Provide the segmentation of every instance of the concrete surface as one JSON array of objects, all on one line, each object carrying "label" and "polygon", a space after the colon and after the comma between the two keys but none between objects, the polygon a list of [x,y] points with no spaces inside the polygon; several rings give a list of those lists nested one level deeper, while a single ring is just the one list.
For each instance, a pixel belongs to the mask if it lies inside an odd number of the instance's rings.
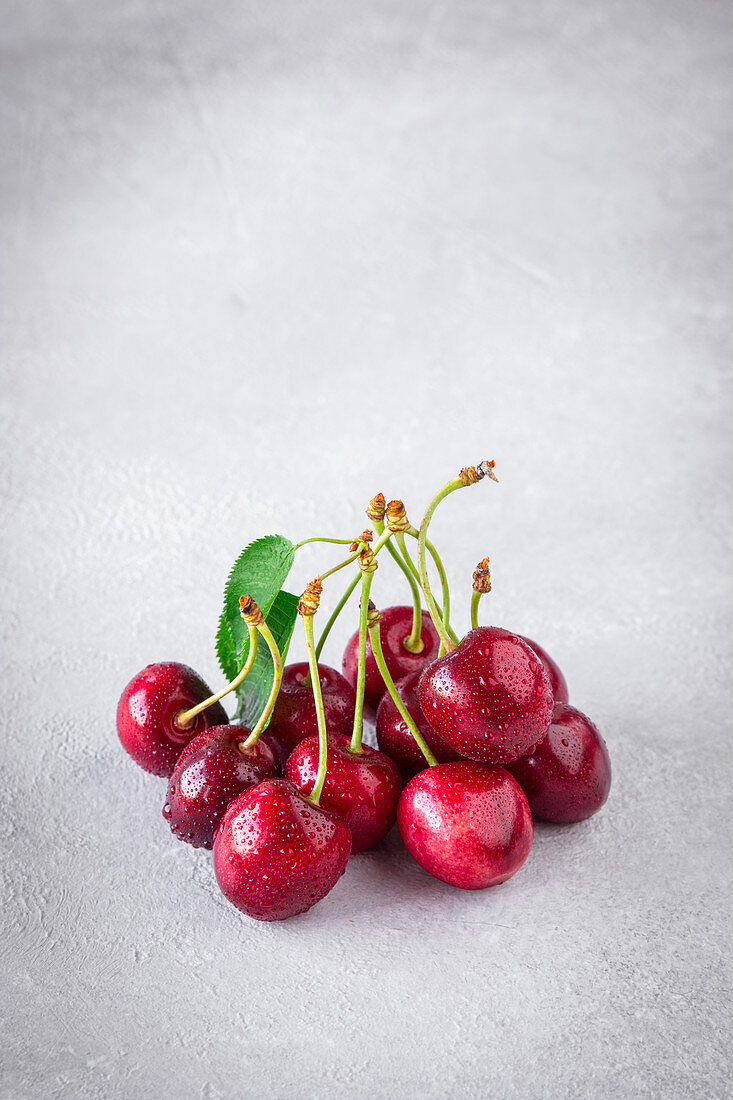
[{"label": "concrete surface", "polygon": [[[2,972],[1,1095],[19,1100],[278,1098],[720,1098],[729,1095],[730,697],[727,691],[729,502],[730,211],[727,206],[731,105],[728,69],[730,6],[716,2],[315,2],[8,0],[2,4],[3,529]],[[538,638],[560,661],[577,702],[604,730],[616,770],[610,803],[596,819],[574,828],[539,827],[528,865],[504,888],[468,895],[431,880],[408,858],[397,835],[354,861],[333,893],[307,916],[273,927],[245,920],[218,894],[209,857],[172,839],[160,815],[164,784],[140,772],[121,752],[114,733],[115,700],[128,677],[152,659],[185,659],[218,684],[212,641],[225,575],[240,546],[262,532],[352,534],[372,493],[402,494],[415,518],[433,491],[465,463],[495,456],[501,485],[481,485],[445,503],[433,530],[451,566],[457,627],[464,628],[470,571],[488,551],[495,582],[485,616]],[[295,588],[336,557],[308,549],[296,563]],[[388,564],[374,580],[378,602],[403,598]],[[351,615],[334,636],[333,663],[354,623]]]}]

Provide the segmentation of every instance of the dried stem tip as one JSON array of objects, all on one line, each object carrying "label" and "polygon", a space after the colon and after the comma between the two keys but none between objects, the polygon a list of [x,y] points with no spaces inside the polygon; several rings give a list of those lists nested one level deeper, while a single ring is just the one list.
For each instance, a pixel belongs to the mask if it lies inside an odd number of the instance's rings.
[{"label": "dried stem tip", "polygon": [[378,563],[375,554],[367,544],[358,556],[358,563],[362,573],[374,573],[378,567]]},{"label": "dried stem tip", "polygon": [[382,522],[385,515],[385,499],[384,494],[380,492],[372,498],[366,510],[367,517],[374,523]]},{"label": "dried stem tip", "polygon": [[493,471],[495,464],[495,460],[484,460],[476,466],[462,468],[459,473],[459,477],[464,486],[472,485],[487,476],[494,481],[498,481]]},{"label": "dried stem tip", "polygon": [[368,629],[371,629],[381,621],[381,614],[372,601],[369,599],[367,614],[367,625]]},{"label": "dried stem tip", "polygon": [[361,534],[361,535],[350,544],[349,549],[351,552],[355,552],[358,548],[360,543],[370,543],[373,538],[373,531],[370,529],[365,529]]},{"label": "dried stem tip", "polygon": [[256,626],[264,622],[264,617],[259,607],[249,594],[240,597],[239,601],[241,618],[247,623]]},{"label": "dried stem tip", "polygon": [[411,525],[407,517],[405,508],[402,501],[397,499],[389,502],[386,508],[386,526],[392,532],[404,532],[410,529]]},{"label": "dried stem tip", "polygon": [[488,593],[491,589],[491,582],[489,568],[489,558],[487,557],[479,562],[473,574],[473,590],[481,594]]},{"label": "dried stem tip", "polygon": [[307,585],[298,603],[298,611],[301,616],[313,616],[318,609],[322,590],[322,584],[320,578],[316,577]]}]

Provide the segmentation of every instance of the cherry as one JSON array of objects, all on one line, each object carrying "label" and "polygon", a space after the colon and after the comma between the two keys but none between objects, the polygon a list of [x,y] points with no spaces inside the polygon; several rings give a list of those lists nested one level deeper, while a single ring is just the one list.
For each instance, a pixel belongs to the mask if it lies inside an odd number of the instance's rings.
[{"label": "cherry", "polygon": [[[425,758],[396,707],[390,694],[386,692],[377,709],[376,726],[377,741],[381,751],[391,757],[405,773],[412,775],[428,766]],[[433,729],[424,716],[419,704],[417,687],[422,671],[414,671],[394,685],[409,713],[432,752],[440,763],[460,759],[459,755]]]},{"label": "cherry", "polygon": [[[297,744],[306,737],[317,733],[317,722],[315,702],[312,687],[308,678],[309,666],[307,662],[287,665],[284,670],[280,691],[267,731],[277,749],[281,767],[283,770],[288,757]],[[327,728],[329,732],[350,734],[353,726],[355,706],[355,693],[351,684],[336,670],[320,663],[318,669]]]},{"label": "cherry", "polygon": [[[410,637],[413,621],[413,608],[409,606],[392,606],[381,612],[380,636],[386,664],[394,681],[401,679],[410,672],[422,670],[436,658],[439,650],[440,642],[431,618],[426,611],[422,612],[421,637],[425,647],[419,654],[410,652],[403,644]],[[386,688],[373,656],[370,643],[367,638],[365,691],[364,704],[366,713],[373,718]],[[357,631],[349,640],[344,651],[343,664],[344,675],[353,686],[357,682],[359,636]]]},{"label": "cherry", "polygon": [[282,920],[308,910],[330,891],[344,872],[351,850],[351,832],[342,818],[314,805],[284,779],[267,779],[237,796],[229,805],[215,835],[213,849],[214,870],[222,893],[239,909],[253,918],[264,921]]},{"label": "cherry", "polygon": [[264,779],[279,775],[276,749],[263,734],[251,748],[243,747],[251,731],[242,725],[230,724],[210,728],[197,735],[182,751],[170,778],[163,813],[175,835],[196,847],[212,848],[215,830],[229,803],[235,796]]},{"label": "cherry", "polygon": [[530,809],[521,787],[504,768],[468,761],[455,761],[427,768],[412,779],[404,789],[398,808],[398,825],[407,849],[421,866],[438,879],[464,889],[481,889],[502,883],[515,874],[526,860],[532,845],[533,829]]},{"label": "cherry", "polygon": [[427,720],[437,733],[463,757],[494,763],[506,763],[530,752],[546,734],[551,719],[553,700],[549,677],[536,653],[526,641],[504,629],[495,627],[479,627],[469,632],[456,649],[435,661],[422,673],[418,690],[420,705]]},{"label": "cherry", "polygon": [[592,721],[574,707],[558,702],[553,709],[552,723],[546,736],[532,753],[507,766],[524,790],[534,817],[557,823],[571,823],[584,820],[596,813],[607,800],[611,781],[611,767],[606,745]]},{"label": "cherry", "polygon": [[562,671],[552,657],[536,642],[524,636],[518,635],[523,640],[527,642],[535,652],[544,666],[549,678],[555,703],[567,703],[569,698],[568,686]]},{"label": "cherry", "polygon": [[117,707],[117,731],[123,747],[141,767],[155,775],[170,776],[179,755],[186,744],[195,736],[209,727],[228,723],[228,718],[222,706],[217,702],[195,717],[190,726],[184,729],[176,724],[176,716],[181,712],[202,702],[212,694],[209,687],[189,666],[175,662],[163,662],[149,665],[134,677],[124,689]]},{"label": "cherry", "polygon": [[[399,770],[393,760],[380,751],[364,745],[359,753],[350,751],[348,738],[341,735],[331,735],[328,739],[327,772],[319,803],[325,808],[342,816],[349,826],[352,836],[352,854],[372,847],[382,839],[394,824],[402,785]],[[285,775],[303,795],[310,794],[314,787],[319,764],[319,745],[317,736],[311,736],[301,742],[293,751],[286,765]]]}]

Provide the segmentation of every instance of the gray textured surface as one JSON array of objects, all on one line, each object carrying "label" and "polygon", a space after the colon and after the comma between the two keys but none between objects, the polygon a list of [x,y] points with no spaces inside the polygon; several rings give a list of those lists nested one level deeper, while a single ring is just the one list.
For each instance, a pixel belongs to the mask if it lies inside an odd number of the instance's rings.
[{"label": "gray textured surface", "polygon": [[[730,220],[722,162],[733,116],[725,74],[730,6],[714,2],[287,3],[46,1],[3,5],[2,181],[3,521],[7,561],[0,576],[3,639],[2,860],[2,1096],[26,1098],[394,1098],[723,1097],[729,1095],[730,698],[726,691],[729,513],[725,502]],[[571,829],[538,828],[529,863],[507,886],[477,895],[454,891],[421,873],[393,834],[378,850],[355,858],[335,891],[307,916],[273,927],[246,921],[218,894],[208,856],[173,840],[160,817],[163,783],[138,771],[116,744],[113,707],[125,680],[150,659],[183,658],[218,683],[211,640],[225,574],[240,545],[259,533],[352,533],[372,492],[403,495],[413,516],[459,464],[495,456],[502,481],[452,498],[434,524],[458,595],[479,556],[493,556],[492,619],[541,639],[564,666],[574,699],[605,733],[616,771],[611,801],[598,818]],[[382,605],[401,595],[388,566],[374,581]],[[306,552],[297,565],[299,585],[332,557]],[[336,662],[351,621],[337,632],[330,656]]]}]

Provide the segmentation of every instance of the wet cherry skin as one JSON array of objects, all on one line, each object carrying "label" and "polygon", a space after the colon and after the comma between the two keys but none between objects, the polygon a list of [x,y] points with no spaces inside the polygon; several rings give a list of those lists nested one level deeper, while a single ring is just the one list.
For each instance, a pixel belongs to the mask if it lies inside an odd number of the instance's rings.
[{"label": "wet cherry skin", "polygon": [[534,641],[524,636],[518,635],[531,646],[544,666],[549,678],[555,702],[567,703],[569,699],[568,686],[565,677],[557,664],[544,648]]},{"label": "wet cherry skin", "polygon": [[[342,816],[349,826],[352,836],[352,854],[374,847],[394,825],[402,784],[402,779],[398,768],[392,759],[376,749],[363,745],[361,753],[352,753],[349,748],[350,739],[342,735],[333,735],[328,738],[328,769],[319,805]],[[319,749],[317,736],[312,736],[301,742],[293,751],[286,765],[285,775],[302,794],[307,795],[313,790],[318,769]]]},{"label": "wet cherry skin", "polygon": [[277,753],[265,734],[261,735],[253,747],[245,750],[244,743],[252,731],[242,725],[229,724],[210,728],[200,733],[184,748],[177,761],[169,781],[163,814],[175,835],[196,847],[211,848],[215,831],[229,803],[235,796],[264,779],[277,776],[279,772]]},{"label": "wet cherry skin", "polygon": [[515,874],[526,860],[532,845],[533,829],[531,812],[522,788],[504,768],[470,761],[456,761],[433,766],[422,771],[407,784],[400,799],[397,818],[400,831],[408,851],[425,870],[442,881],[463,889],[476,890],[500,884]]},{"label": "wet cherry skin", "polygon": [[542,662],[528,643],[515,634],[498,627],[478,627],[466,635],[457,648],[429,665],[420,678],[418,690],[420,705],[427,720],[437,733],[463,757],[474,760],[503,764],[527,754],[543,739],[549,727],[554,702],[549,678]]},{"label": "wet cherry skin", "polygon": [[266,921],[282,920],[307,911],[330,891],[344,872],[351,850],[351,832],[342,818],[311,803],[285,779],[267,779],[237,796],[230,804],[215,834],[213,849],[214,870],[222,892],[238,909],[257,920]]},{"label": "wet cherry skin", "polygon": [[546,736],[532,753],[506,766],[524,789],[534,818],[557,823],[572,823],[584,820],[596,813],[606,802],[611,785],[611,763],[605,743],[593,722],[578,710],[568,704],[558,703],[554,706],[552,722]]},{"label": "wet cherry skin", "polygon": [[176,662],[163,662],[149,665],[134,677],[122,692],[117,709],[117,731],[122,745],[134,760],[147,771],[159,776],[170,776],[180,753],[192,738],[210,726],[228,724],[228,717],[220,703],[215,703],[197,716],[189,729],[179,729],[174,720],[179,712],[197,705],[212,694],[211,690],[192,668]]},{"label": "wet cherry skin", "polygon": [[[376,735],[380,750],[392,758],[405,775],[411,776],[428,766],[426,760],[394,703],[389,693],[385,693],[378,707],[376,721]],[[406,708],[439,763],[460,759],[460,755],[435,732],[423,714],[418,698],[418,682],[422,673],[416,670],[394,684]]]},{"label": "wet cherry skin", "polygon": [[[436,630],[428,613],[423,610],[421,633],[424,648],[419,654],[411,653],[403,644],[412,632],[413,610],[412,606],[393,606],[382,611],[379,625],[381,642],[386,665],[394,681],[401,679],[411,671],[420,671],[437,658],[440,643]],[[373,718],[386,688],[378,669],[367,636],[365,674],[366,672],[364,708],[366,716]],[[353,686],[357,680],[359,631],[348,640],[343,657],[343,674]]]},{"label": "wet cherry skin", "polygon": [[[287,665],[284,670],[281,687],[270,722],[267,728],[268,735],[276,745],[282,770],[294,747],[306,737],[317,733],[317,720],[313,692],[308,677],[309,667],[307,662]],[[351,734],[354,720],[355,700],[354,688],[338,671],[324,664],[318,665],[327,730],[331,733]]]}]

